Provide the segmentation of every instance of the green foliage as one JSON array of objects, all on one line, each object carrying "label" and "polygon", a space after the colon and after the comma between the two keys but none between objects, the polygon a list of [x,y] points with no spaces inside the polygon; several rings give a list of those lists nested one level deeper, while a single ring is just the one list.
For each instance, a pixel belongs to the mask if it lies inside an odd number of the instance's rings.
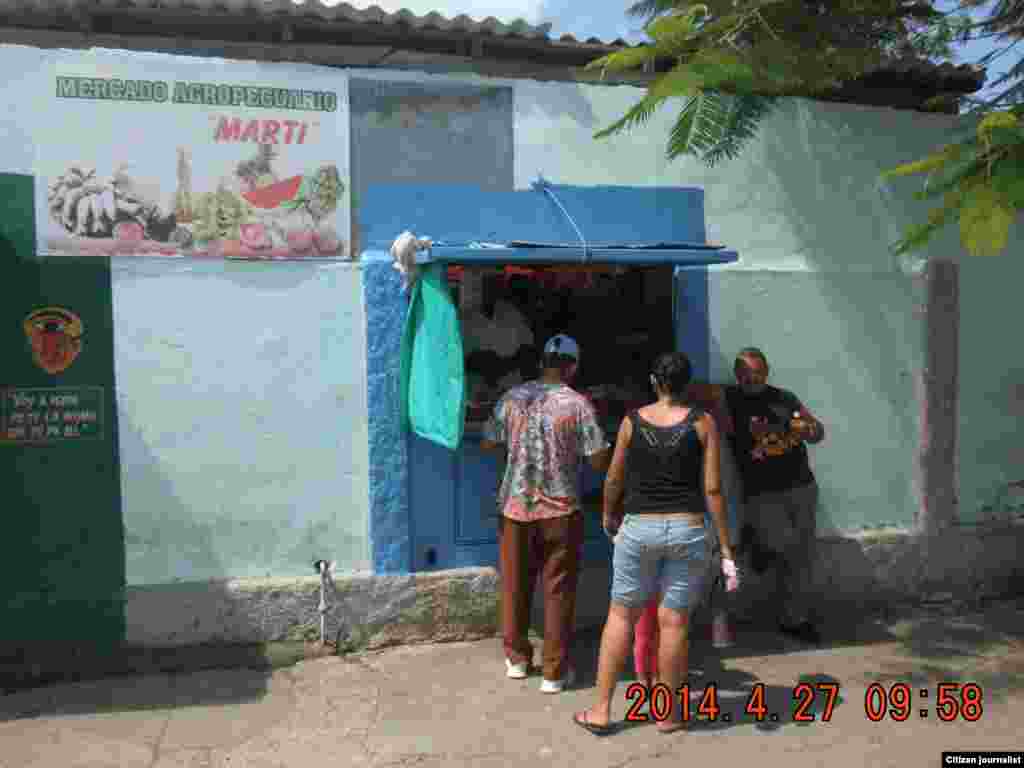
[{"label": "green foliage", "polygon": [[667,97],[655,98],[649,91],[640,101],[628,110],[624,116],[611,125],[595,134],[595,138],[603,138],[643,124],[650,118]]},{"label": "green foliage", "polygon": [[924,189],[915,196],[920,200],[944,196],[944,206],[930,211],[928,224],[912,226],[894,246],[895,253],[904,253],[923,247],[936,232],[955,219],[959,224],[961,244],[972,255],[995,254],[1004,250],[1017,212],[1024,204],[1024,131],[1019,127],[1017,114],[1012,109],[989,113],[976,127],[976,136],[948,146],[925,159],[886,171],[885,177],[928,173]]},{"label": "green foliage", "polygon": [[[710,0],[702,3],[641,0],[629,12],[647,17],[648,44],[618,51],[592,62],[588,67],[606,72],[628,71],[671,61],[674,68],[650,81],[645,97],[620,119],[595,134],[599,139],[639,126],[667,100],[681,98],[681,112],[671,133],[666,153],[672,159],[682,154],[695,155],[709,165],[736,156],[774,105],[774,97],[792,95],[811,96],[823,94],[877,66],[883,59],[886,44],[909,40],[908,18],[928,15],[924,7],[897,0]],[[917,34],[933,48],[954,33],[952,27],[937,35]]]},{"label": "green foliage", "polygon": [[[707,0],[700,4],[675,0],[637,0],[628,13],[645,18],[649,44],[616,52],[593,63],[591,67],[621,72],[672,62],[672,69],[652,79],[643,98],[618,120],[594,134],[599,139],[641,126],[663,105],[678,99],[679,113],[669,134],[666,155],[672,159],[689,154],[709,165],[737,157],[782,96],[820,97],[894,59],[951,59],[954,45],[988,35],[1014,42],[1024,37],[1024,0],[998,0],[983,23],[975,22],[969,14],[969,1],[949,11],[939,11],[932,0]],[[995,96],[979,102],[963,118],[961,128],[969,132],[923,158],[886,171],[883,178],[925,175],[918,200],[940,200],[925,222],[912,226],[894,248],[899,254],[918,249],[949,223],[958,222],[962,244],[972,254],[1000,252],[1006,246],[1009,230],[1024,200],[1024,60],[1020,59],[990,86],[1003,88]],[[927,108],[942,108],[951,98],[941,94]],[[983,56],[983,66],[1007,49]]]},{"label": "green foliage", "polygon": [[668,154],[671,159],[686,154],[699,154],[710,167],[725,159],[732,159],[739,155],[745,143],[754,136],[760,123],[775,105],[775,99],[750,94],[732,95],[714,91],[702,91],[688,101],[681,112],[670,134]]}]

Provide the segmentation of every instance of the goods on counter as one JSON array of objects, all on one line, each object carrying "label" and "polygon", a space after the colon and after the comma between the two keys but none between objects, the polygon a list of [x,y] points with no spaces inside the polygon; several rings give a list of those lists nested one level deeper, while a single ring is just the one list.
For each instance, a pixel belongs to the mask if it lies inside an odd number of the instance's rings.
[{"label": "goods on counter", "polygon": [[466,409],[466,420],[470,422],[483,422],[489,419],[497,403],[496,401],[468,401]]},{"label": "goods on counter", "polygon": [[489,350],[504,358],[514,358],[522,346],[533,346],[535,342],[532,330],[520,311],[512,303],[500,300],[495,302],[493,318],[489,318],[481,312],[473,310],[461,312],[461,319],[467,353],[479,350]]}]

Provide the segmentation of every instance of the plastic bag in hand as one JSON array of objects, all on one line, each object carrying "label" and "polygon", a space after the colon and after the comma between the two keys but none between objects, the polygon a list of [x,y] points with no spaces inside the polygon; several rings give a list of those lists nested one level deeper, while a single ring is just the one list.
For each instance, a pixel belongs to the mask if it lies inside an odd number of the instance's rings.
[{"label": "plastic bag in hand", "polygon": [[739,586],[739,573],[734,560],[723,558],[721,562],[722,572],[726,579],[725,583],[726,591],[731,592],[736,591]]}]

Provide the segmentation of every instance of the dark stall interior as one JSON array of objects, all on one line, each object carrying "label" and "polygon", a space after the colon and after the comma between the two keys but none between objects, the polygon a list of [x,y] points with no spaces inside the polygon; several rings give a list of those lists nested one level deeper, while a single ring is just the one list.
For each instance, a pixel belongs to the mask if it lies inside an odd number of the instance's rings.
[{"label": "dark stall interior", "polygon": [[448,269],[449,283],[460,308],[468,388],[467,426],[470,430],[485,421],[502,393],[519,383],[539,376],[539,355],[545,341],[557,333],[566,333],[576,339],[581,349],[581,366],[573,387],[590,398],[609,433],[613,434],[628,409],[651,401],[648,375],[655,357],[674,348],[673,299],[673,267],[667,266],[648,267],[547,265],[534,267],[517,265],[501,267],[453,266]]}]

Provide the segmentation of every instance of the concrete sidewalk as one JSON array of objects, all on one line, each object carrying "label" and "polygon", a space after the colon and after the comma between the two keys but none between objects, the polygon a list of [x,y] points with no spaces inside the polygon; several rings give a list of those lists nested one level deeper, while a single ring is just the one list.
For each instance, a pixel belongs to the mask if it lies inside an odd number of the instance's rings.
[{"label": "concrete sidewalk", "polygon": [[[357,656],[323,658],[272,671],[234,670],[112,679],[19,692],[0,697],[0,767],[145,768],[360,766],[480,767],[566,765],[668,768],[707,759],[723,765],[852,766],[940,766],[940,751],[954,749],[1003,750],[1024,749],[1024,730],[1012,707],[1024,705],[1024,601],[999,603],[975,615],[964,615],[955,607],[885,620],[864,620],[841,627],[831,623],[824,648],[808,649],[773,635],[740,630],[740,646],[718,655],[697,641],[692,666],[693,707],[707,683],[717,683],[722,712],[716,722],[695,722],[689,731],[663,736],[650,725],[630,725],[609,738],[598,739],[571,724],[572,713],[591,703],[597,635],[580,637],[579,665],[584,679],[572,690],[553,698],[538,692],[539,679],[506,680],[498,640],[406,647]],[[977,683],[984,692],[982,717],[976,722],[941,722],[936,715],[937,683],[953,679]],[[865,694],[872,683],[907,682],[914,694],[909,720],[873,722],[865,714]],[[839,685],[839,696],[830,722],[794,723],[793,688],[802,680]],[[780,714],[779,722],[757,723],[743,708],[755,683],[764,683],[768,713]],[[627,708],[624,683],[618,690],[614,717],[623,718]],[[825,697],[820,694],[812,711],[821,716]]]}]

